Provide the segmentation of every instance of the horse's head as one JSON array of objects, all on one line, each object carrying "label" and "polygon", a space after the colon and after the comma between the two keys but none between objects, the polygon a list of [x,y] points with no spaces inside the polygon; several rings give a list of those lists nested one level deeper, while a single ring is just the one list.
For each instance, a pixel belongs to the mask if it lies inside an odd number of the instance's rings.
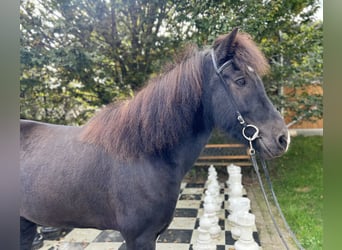
[{"label": "horse's head", "polygon": [[281,155],[287,150],[290,140],[287,128],[281,115],[272,104],[266,94],[261,78],[259,77],[267,73],[269,66],[264,56],[247,34],[238,33],[236,28],[229,34],[218,38],[214,44],[210,55],[208,54],[205,63],[205,67],[208,71],[204,74],[209,77],[209,88],[212,98],[211,100],[213,119],[215,125],[240,141],[249,144],[248,140],[244,137],[243,132],[247,138],[253,139],[252,146],[265,158],[273,158]]}]

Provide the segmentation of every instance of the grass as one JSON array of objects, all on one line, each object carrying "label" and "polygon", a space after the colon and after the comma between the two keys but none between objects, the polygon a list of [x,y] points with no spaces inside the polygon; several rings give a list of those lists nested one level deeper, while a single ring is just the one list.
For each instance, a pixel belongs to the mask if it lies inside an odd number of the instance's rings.
[{"label": "grass", "polygon": [[305,249],[311,249],[313,250],[322,249],[322,232],[323,188],[323,182],[322,178],[323,172],[323,147],[322,143],[323,139],[321,136],[317,136],[305,137],[299,136],[293,138],[288,152],[282,157],[269,162],[269,166],[271,173],[271,177],[278,200],[288,223]]},{"label": "grass", "polygon": [[[323,200],[323,159],[323,136],[311,136],[309,137],[297,136],[293,138],[288,152],[281,157],[268,162],[269,170],[271,174],[271,179],[280,205],[288,223],[305,249],[310,250],[315,250],[322,249],[322,228],[323,224],[322,220]],[[207,177],[207,168],[203,167],[196,167],[191,169],[186,177],[188,181],[195,182],[193,181],[204,182]],[[228,178],[225,168],[217,168],[220,181],[224,181]]]}]

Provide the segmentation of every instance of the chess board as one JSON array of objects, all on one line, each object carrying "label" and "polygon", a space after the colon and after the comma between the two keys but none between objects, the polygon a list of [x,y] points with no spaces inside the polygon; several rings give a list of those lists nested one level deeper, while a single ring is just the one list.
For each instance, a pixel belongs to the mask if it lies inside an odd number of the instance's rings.
[{"label": "chess board", "polygon": [[[182,183],[173,221],[165,232],[161,234],[157,241],[157,250],[192,250],[198,235],[199,218],[203,215],[203,202],[205,189],[203,184]],[[125,242],[119,232],[111,230],[81,229],[75,229],[66,232],[59,240],[44,240],[44,245],[38,249],[43,250],[126,250]],[[233,250],[235,241],[232,237],[229,224],[227,219],[229,214],[227,208],[228,197],[226,184],[221,183],[221,188],[220,193],[222,200],[222,208],[219,215],[219,224],[221,228],[221,235],[217,240],[213,240],[217,250]],[[259,245],[261,249],[258,233],[255,228],[253,234],[254,239]]]}]

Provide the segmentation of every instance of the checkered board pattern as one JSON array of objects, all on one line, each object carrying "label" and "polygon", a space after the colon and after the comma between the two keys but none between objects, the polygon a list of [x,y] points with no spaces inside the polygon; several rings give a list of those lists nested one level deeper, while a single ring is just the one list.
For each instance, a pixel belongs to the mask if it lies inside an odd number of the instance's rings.
[{"label": "checkered board pattern", "polygon": [[[178,201],[175,212],[174,218],[169,227],[157,240],[157,250],[192,250],[198,236],[199,219],[203,213],[203,202],[205,189],[203,184],[182,183]],[[126,250],[125,242],[119,232],[111,230],[81,229],[73,229],[58,240],[45,240],[43,246],[39,250]],[[218,239],[213,241],[217,250],[233,250],[235,241],[231,235],[230,227],[227,220],[229,213],[227,209],[228,205],[228,200],[227,187],[222,182],[220,193],[222,200],[222,209],[219,215],[219,224],[222,230],[221,235]],[[253,235],[254,239],[260,246],[260,242],[258,234],[255,227]]]}]

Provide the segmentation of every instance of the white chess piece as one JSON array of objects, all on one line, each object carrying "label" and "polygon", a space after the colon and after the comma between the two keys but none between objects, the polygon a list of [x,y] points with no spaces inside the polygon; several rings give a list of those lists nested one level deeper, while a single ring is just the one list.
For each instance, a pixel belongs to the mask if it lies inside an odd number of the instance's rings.
[{"label": "white chess piece", "polygon": [[218,214],[221,209],[221,207],[223,200],[220,195],[220,185],[217,183],[219,182],[212,182],[208,187],[206,191],[205,190],[205,195],[204,202],[206,202],[209,198],[211,203],[212,201],[215,205],[215,210],[217,214],[218,216]]},{"label": "white chess piece", "polygon": [[204,203],[204,216],[206,216],[211,221],[211,225],[209,229],[210,236],[214,239],[219,238],[221,234],[221,229],[219,225],[218,226],[219,219],[216,212],[214,203]]},{"label": "white chess piece", "polygon": [[213,165],[211,165],[208,170],[208,178],[205,184],[205,187],[208,187],[213,181],[217,181],[217,174],[216,170]]},{"label": "white chess piece", "polygon": [[214,182],[218,183],[217,177],[217,173],[215,171],[213,174],[209,174],[208,177],[208,186],[212,184]]},{"label": "white chess piece", "polygon": [[239,228],[240,226],[241,234],[239,238],[235,243],[234,246],[236,250],[259,250],[259,246],[255,241],[253,237],[253,228],[255,224],[255,217],[253,214],[249,213],[240,213],[237,217]]},{"label": "white chess piece", "polygon": [[227,170],[229,177],[228,175],[228,180],[226,182],[228,189],[228,195],[230,192],[231,176],[235,174],[241,174],[241,167],[237,166],[233,164],[229,164],[231,165],[227,166]]},{"label": "white chess piece", "polygon": [[210,226],[211,228],[211,223],[210,219],[206,216],[202,216],[200,219],[198,231],[199,233],[196,241],[193,247],[194,250],[216,250],[216,246],[212,243],[211,237],[209,232]]},{"label": "white chess piece", "polygon": [[228,190],[228,195],[231,196],[236,196],[236,188],[240,188],[238,190],[242,192],[243,189],[242,184],[242,179],[241,168],[233,165],[235,167],[230,170],[229,178],[228,183],[229,183]]},{"label": "white chess piece", "polygon": [[216,172],[216,170],[214,166],[212,165],[211,164],[208,170],[209,174],[211,173]]},{"label": "white chess piece", "polygon": [[217,180],[216,180],[212,182],[211,182],[207,189],[207,191],[211,193],[211,195],[216,197],[220,195],[220,186]]},{"label": "white chess piece", "polygon": [[214,208],[216,214],[218,215],[220,210],[221,210],[221,205],[216,201],[218,200],[217,197],[213,196],[212,193],[207,190],[205,193],[204,201],[204,205],[208,204],[212,204],[212,205]]},{"label": "white chess piece", "polygon": [[248,213],[250,209],[250,201],[248,198],[244,197],[238,197],[240,198],[233,199],[231,204],[232,210],[228,217],[228,222],[231,227],[232,238],[236,240],[240,237],[241,233],[240,226],[239,228],[238,221],[238,217],[240,213]]},{"label": "white chess piece", "polygon": [[232,209],[231,206],[232,200],[242,197],[243,193],[242,179],[242,175],[237,173],[233,174],[232,174],[230,178],[230,192],[228,193],[229,197],[228,202],[228,210],[230,213]]}]

